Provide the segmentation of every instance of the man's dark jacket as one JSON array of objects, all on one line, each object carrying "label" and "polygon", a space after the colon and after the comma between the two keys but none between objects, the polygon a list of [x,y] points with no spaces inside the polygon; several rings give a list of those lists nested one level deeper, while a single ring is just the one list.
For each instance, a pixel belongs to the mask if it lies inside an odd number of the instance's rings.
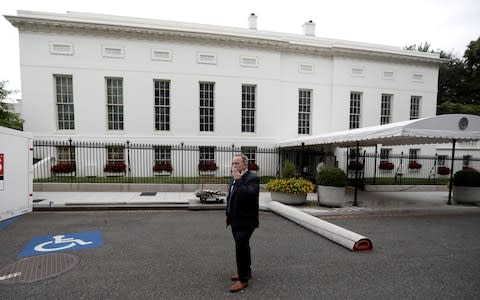
[{"label": "man's dark jacket", "polygon": [[[229,194],[227,197],[227,225],[231,225],[235,229],[253,229],[259,227],[259,218],[258,214],[259,210],[259,178],[249,170],[239,179],[232,181],[229,187]],[[232,183],[234,185],[233,192],[231,188]]]}]

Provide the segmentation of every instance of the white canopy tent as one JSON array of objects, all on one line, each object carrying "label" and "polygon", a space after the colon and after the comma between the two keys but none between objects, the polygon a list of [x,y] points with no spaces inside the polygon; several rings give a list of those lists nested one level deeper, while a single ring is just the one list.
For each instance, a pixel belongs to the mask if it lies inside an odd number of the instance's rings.
[{"label": "white canopy tent", "polygon": [[[452,161],[450,179],[450,183],[453,176],[453,159],[455,155],[455,145],[457,141],[476,141],[480,140],[480,116],[464,114],[450,114],[448,115],[441,115],[375,126],[336,132],[306,137],[287,140],[279,143],[279,146],[287,148],[320,145],[334,145],[340,147],[365,146],[374,146],[378,144],[387,145],[402,145],[425,144],[452,143]],[[451,186],[450,184],[448,204],[451,204]],[[355,198],[354,205],[356,205],[357,191],[357,183],[355,189]]]}]

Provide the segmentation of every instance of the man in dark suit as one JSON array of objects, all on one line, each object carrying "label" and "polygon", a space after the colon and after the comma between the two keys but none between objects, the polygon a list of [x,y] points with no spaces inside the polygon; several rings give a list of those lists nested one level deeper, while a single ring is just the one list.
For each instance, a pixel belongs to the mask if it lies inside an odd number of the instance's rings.
[{"label": "man in dark suit", "polygon": [[242,154],[237,154],[233,156],[232,167],[232,174],[233,180],[229,188],[229,193],[227,197],[226,222],[228,228],[230,224],[235,243],[237,270],[237,274],[232,275],[231,279],[234,283],[229,290],[232,292],[237,292],[242,290],[248,286],[248,280],[252,277],[251,266],[251,258],[249,241],[253,232],[259,225],[259,178],[252,172],[248,170],[248,157]]}]

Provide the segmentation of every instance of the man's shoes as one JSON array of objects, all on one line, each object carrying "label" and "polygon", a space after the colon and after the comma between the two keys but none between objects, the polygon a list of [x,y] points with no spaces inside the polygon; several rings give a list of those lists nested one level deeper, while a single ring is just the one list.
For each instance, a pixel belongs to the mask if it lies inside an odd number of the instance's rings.
[{"label": "man's shoes", "polygon": [[[231,280],[234,281],[239,281],[240,279],[238,273],[235,274],[234,273],[231,277]],[[252,277],[252,272],[251,271],[247,273],[249,274],[247,274],[249,279],[253,278]]]},{"label": "man's shoes", "polygon": [[244,282],[238,281],[231,286],[230,291],[231,292],[236,293],[234,292],[238,292],[242,290],[248,286],[248,282]]}]

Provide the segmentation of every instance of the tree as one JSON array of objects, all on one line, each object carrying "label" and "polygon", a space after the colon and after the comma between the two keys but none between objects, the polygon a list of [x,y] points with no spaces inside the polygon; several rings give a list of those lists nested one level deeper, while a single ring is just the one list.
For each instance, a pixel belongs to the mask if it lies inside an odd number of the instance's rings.
[{"label": "tree", "polygon": [[465,71],[466,71],[465,77],[465,81],[468,86],[468,91],[467,98],[465,103],[480,104],[480,37],[476,40],[470,42],[464,54]]},{"label": "tree", "polygon": [[19,114],[14,112],[14,108],[13,104],[5,102],[9,94],[15,93],[13,91],[7,90],[5,88],[6,81],[2,81],[0,84],[0,126],[11,128],[19,130],[23,130],[23,120],[21,119]]}]

